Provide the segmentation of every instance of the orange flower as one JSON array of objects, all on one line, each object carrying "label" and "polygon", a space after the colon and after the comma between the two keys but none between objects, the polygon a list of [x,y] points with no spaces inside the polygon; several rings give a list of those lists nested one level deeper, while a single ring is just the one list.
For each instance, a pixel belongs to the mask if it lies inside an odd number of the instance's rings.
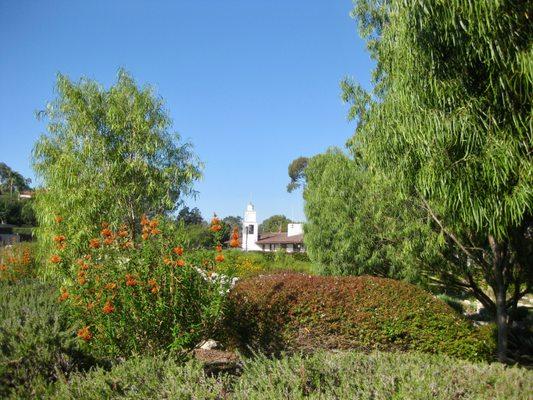
[{"label": "orange flower", "polygon": [[218,262],[223,262],[225,258],[224,257],[222,254],[218,254],[215,258],[215,261]]},{"label": "orange flower", "polygon": [[57,248],[60,250],[64,250],[66,247],[66,243],[64,242],[59,243],[57,244]]},{"label": "orange flower", "polygon": [[7,270],[7,266],[3,264],[0,264],[0,271],[5,271]]},{"label": "orange flower", "polygon": [[184,267],[185,265],[185,261],[182,259],[180,259],[176,261],[176,265],[180,267]]},{"label": "orange flower", "polygon": [[112,304],[110,300],[108,300],[105,304],[102,310],[104,314],[109,314],[113,312],[114,312],[115,308]]},{"label": "orange flower", "polygon": [[230,242],[230,247],[235,248],[240,246],[240,244],[238,240],[232,239]]},{"label": "orange flower", "polygon": [[151,231],[152,236],[153,235],[156,235],[162,232],[157,228],[153,228]]},{"label": "orange flower", "polygon": [[151,222],[149,220],[146,215],[147,214],[143,214],[141,217],[141,221],[140,223],[142,226],[147,225]]},{"label": "orange flower", "polygon": [[93,336],[91,332],[90,331],[88,326],[86,326],[77,331],[77,336],[87,342],[91,340]]},{"label": "orange flower", "polygon": [[94,249],[98,249],[100,246],[100,240],[98,238],[94,238],[89,240],[89,247]]},{"label": "orange flower", "polygon": [[144,233],[143,232],[142,237],[143,240],[147,240],[149,236],[148,233]]},{"label": "orange flower", "polygon": [[60,256],[56,254],[55,254],[51,256],[50,259],[51,262],[56,264],[58,263],[62,261],[60,260],[62,260]]},{"label": "orange flower", "polygon": [[136,280],[132,275],[128,274],[126,274],[126,285],[132,287],[137,285],[137,281]]},{"label": "orange flower", "polygon": [[61,243],[61,242],[65,241],[66,237],[63,235],[58,235],[53,238],[53,241],[57,243]]},{"label": "orange flower", "polygon": [[148,282],[149,285],[152,286],[156,286],[157,284],[157,283],[155,279],[149,279]]},{"label": "orange flower", "polygon": [[217,245],[216,247],[216,251],[218,252],[222,252],[222,246],[221,245]]},{"label": "orange flower", "polygon": [[216,232],[220,231],[222,229],[221,225],[215,224],[217,225],[212,225],[210,228],[211,231]]},{"label": "orange flower", "polygon": [[102,229],[107,229],[109,227],[109,223],[107,222],[102,222],[101,225]]},{"label": "orange flower", "polygon": [[159,289],[159,287],[158,286],[154,286],[151,288],[151,292],[154,294],[158,293]]},{"label": "orange flower", "polygon": [[61,215],[56,215],[55,218],[55,222],[58,224],[62,222],[63,221],[63,217],[59,216]]},{"label": "orange flower", "polygon": [[105,288],[109,290],[113,290],[116,289],[117,285],[115,282],[112,282],[107,284],[106,283]]},{"label": "orange flower", "polygon": [[87,281],[88,280],[84,277],[86,276],[78,276],[77,280],[80,285],[84,285]]},{"label": "orange flower", "polygon": [[154,220],[151,220],[149,224],[150,228],[152,228],[152,229],[157,227],[158,225],[158,220],[156,219],[152,219]]},{"label": "orange flower", "polygon": [[111,237],[112,235],[112,231],[108,228],[107,227],[101,230],[101,235],[105,237]]},{"label": "orange flower", "polygon": [[163,262],[165,265],[169,265],[173,262],[172,261],[170,258],[166,257],[163,258]]},{"label": "orange flower", "polygon": [[220,219],[216,217],[218,216],[215,213],[214,216],[212,220],[211,221],[211,225],[218,225],[220,223]]},{"label": "orange flower", "polygon": [[82,271],[83,270],[85,271],[89,269],[89,265],[86,263],[82,261],[82,262],[83,263],[79,264]]},{"label": "orange flower", "polygon": [[181,256],[183,253],[183,248],[180,246],[176,246],[178,247],[174,247],[172,250],[176,255]]},{"label": "orange flower", "polygon": [[87,305],[87,310],[92,310],[94,307],[94,302],[89,302]]},{"label": "orange flower", "polygon": [[135,247],[133,245],[133,242],[129,241],[126,241],[126,242],[122,244],[122,248],[124,249],[131,248]]},{"label": "orange flower", "polygon": [[109,245],[113,244],[114,240],[114,238],[112,237],[106,237],[103,242],[105,243],[103,244]]},{"label": "orange flower", "polygon": [[122,229],[118,231],[118,236],[123,238],[128,236],[128,231],[124,229]]},{"label": "orange flower", "polygon": [[69,297],[69,293],[66,291],[62,291],[58,299],[61,302],[67,300]]}]

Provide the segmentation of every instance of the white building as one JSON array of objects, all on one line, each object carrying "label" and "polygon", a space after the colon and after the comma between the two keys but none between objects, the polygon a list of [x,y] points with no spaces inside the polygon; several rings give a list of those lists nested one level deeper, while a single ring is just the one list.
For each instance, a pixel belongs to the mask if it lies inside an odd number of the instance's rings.
[{"label": "white building", "polygon": [[254,208],[253,204],[249,203],[246,209],[243,222],[242,237],[242,249],[246,251],[264,251],[266,252],[280,250],[280,249],[290,253],[295,252],[305,252],[303,240],[303,224],[299,223],[292,223],[288,224],[288,232],[266,233],[259,234],[256,212]]}]

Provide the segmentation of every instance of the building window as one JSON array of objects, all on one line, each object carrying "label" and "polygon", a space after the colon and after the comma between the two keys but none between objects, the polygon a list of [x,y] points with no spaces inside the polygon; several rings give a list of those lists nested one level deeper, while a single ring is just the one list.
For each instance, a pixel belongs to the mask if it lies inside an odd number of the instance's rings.
[{"label": "building window", "polygon": [[293,251],[296,252],[301,252],[302,250],[302,245],[300,244],[293,244]]},{"label": "building window", "polygon": [[254,234],[254,225],[248,225],[247,228],[247,233],[250,234]]}]

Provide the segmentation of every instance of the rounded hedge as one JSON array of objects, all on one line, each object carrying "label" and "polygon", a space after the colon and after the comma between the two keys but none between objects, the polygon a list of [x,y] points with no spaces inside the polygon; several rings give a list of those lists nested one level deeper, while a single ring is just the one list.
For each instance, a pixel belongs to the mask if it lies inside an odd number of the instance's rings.
[{"label": "rounded hedge", "polygon": [[228,344],[239,348],[243,351],[252,350],[276,354],[282,351],[325,349],[348,349],[415,350],[424,352],[449,355],[472,360],[490,359],[494,348],[493,328],[489,327],[475,328],[471,323],[445,303],[416,286],[397,280],[367,276],[352,277],[311,276],[292,272],[254,277],[240,281],[228,296],[228,305],[225,324]]}]

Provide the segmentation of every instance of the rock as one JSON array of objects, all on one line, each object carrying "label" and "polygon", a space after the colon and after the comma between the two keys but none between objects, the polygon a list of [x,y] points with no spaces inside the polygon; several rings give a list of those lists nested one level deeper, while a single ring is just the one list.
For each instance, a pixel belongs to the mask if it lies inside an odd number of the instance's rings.
[{"label": "rock", "polygon": [[205,341],[197,348],[204,350],[210,350],[218,348],[219,346],[218,342],[212,339],[209,339]]}]

